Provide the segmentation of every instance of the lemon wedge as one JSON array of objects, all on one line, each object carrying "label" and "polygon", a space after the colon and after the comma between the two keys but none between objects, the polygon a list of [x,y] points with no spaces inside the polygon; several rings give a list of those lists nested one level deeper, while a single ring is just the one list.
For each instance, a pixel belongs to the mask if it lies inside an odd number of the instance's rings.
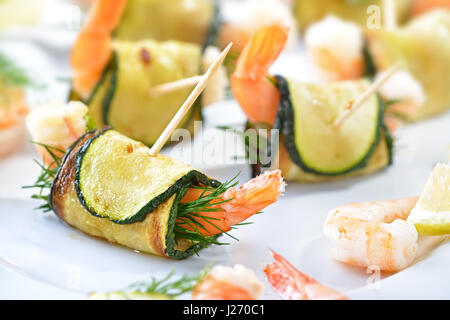
[{"label": "lemon wedge", "polygon": [[409,222],[414,224],[419,234],[426,235],[441,235],[450,234],[450,163],[446,164],[438,164],[433,170],[426,184],[425,188],[418,201],[415,207],[411,212],[407,220]]}]

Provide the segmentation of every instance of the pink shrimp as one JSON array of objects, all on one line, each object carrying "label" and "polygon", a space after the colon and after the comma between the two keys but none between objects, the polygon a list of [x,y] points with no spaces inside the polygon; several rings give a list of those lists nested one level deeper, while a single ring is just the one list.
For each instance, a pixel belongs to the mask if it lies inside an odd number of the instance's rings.
[{"label": "pink shrimp", "polygon": [[97,0],[92,6],[89,16],[86,23],[83,27],[76,40],[71,53],[70,62],[74,73],[73,84],[74,89],[81,97],[86,99],[101,76],[103,70],[110,59],[112,51],[111,46],[112,40],[111,33],[117,26],[127,4],[128,0]]},{"label": "pink shrimp", "polygon": [[314,279],[298,270],[284,258],[273,251],[270,251],[276,261],[266,266],[264,270],[268,281],[275,291],[283,298],[287,300],[314,300],[318,299],[339,300],[345,300],[349,298],[336,291],[321,284]]},{"label": "pink shrimp", "polygon": [[271,80],[268,79],[268,69],[278,57],[285,46],[288,36],[288,28],[278,25],[271,25],[259,29],[249,41],[238,59],[235,72],[231,75],[231,85],[233,94],[250,121],[266,123],[271,125],[274,123],[280,99],[280,94],[278,89]]},{"label": "pink shrimp", "polygon": [[[266,207],[276,202],[278,198],[284,191],[285,184],[281,175],[281,170],[274,171],[266,172],[251,180],[239,187],[231,188],[221,195],[221,199],[216,201],[221,203],[211,206],[211,208],[218,208],[222,210],[211,212],[198,212],[202,217],[195,218],[203,227],[196,230],[207,237],[231,230],[231,227],[247,219],[251,216],[259,212]],[[189,189],[180,203],[185,203],[199,198],[203,191],[198,189]],[[193,230],[193,227],[178,220],[179,224],[188,230]],[[205,217],[210,219],[204,220]]]}]

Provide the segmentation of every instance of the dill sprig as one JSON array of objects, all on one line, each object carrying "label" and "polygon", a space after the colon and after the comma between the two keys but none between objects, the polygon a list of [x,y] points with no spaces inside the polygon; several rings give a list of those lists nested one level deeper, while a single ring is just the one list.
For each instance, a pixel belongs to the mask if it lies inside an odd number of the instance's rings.
[{"label": "dill sprig", "polygon": [[205,278],[209,271],[209,266],[207,266],[197,274],[190,276],[184,275],[177,280],[171,281],[175,273],[174,269],[166,276],[158,281],[155,277],[151,277],[150,280],[137,282],[130,285],[123,290],[111,292],[104,294],[96,294],[98,293],[91,294],[91,297],[96,297],[107,298],[113,295],[119,295],[126,299],[132,299],[137,296],[141,298],[145,296],[150,299],[155,298],[175,299],[177,297],[185,293],[192,291],[198,283],[199,283]]},{"label": "dill sprig", "polygon": [[[28,189],[38,189],[39,191],[31,196],[31,198],[44,201],[45,203],[35,209],[43,210],[44,212],[48,212],[52,210],[50,200],[50,190],[52,187],[54,179],[58,170],[61,165],[62,155],[64,155],[64,151],[58,148],[54,147],[42,143],[34,142],[30,142],[44,148],[48,153],[51,157],[53,161],[49,165],[45,165],[45,163],[41,163],[34,159],[33,161],[42,169],[37,179],[33,185],[24,186],[21,188]],[[58,152],[61,156],[57,156]]]},{"label": "dill sprig", "polygon": [[16,65],[13,61],[4,54],[0,53],[0,77],[4,82],[5,84],[9,85],[13,85],[17,86],[22,87],[28,86],[32,84],[32,82],[23,70]]},{"label": "dill sprig", "polygon": [[[175,236],[178,238],[182,238],[206,245],[212,244],[221,245],[228,245],[228,243],[219,242],[216,237],[206,236],[202,234],[202,230],[207,231],[205,225],[209,225],[232,238],[238,241],[238,239],[216,225],[214,222],[220,220],[217,218],[204,216],[200,213],[211,213],[224,211],[224,210],[217,206],[233,199],[222,200],[222,195],[229,189],[236,186],[239,183],[236,180],[239,174],[239,172],[235,177],[215,188],[204,186],[192,186],[188,188],[199,189],[202,190],[201,196],[195,200],[183,204],[179,204],[177,216],[177,221],[174,230]],[[186,193],[187,191],[187,187],[181,192]],[[186,229],[187,225],[191,229]]]}]

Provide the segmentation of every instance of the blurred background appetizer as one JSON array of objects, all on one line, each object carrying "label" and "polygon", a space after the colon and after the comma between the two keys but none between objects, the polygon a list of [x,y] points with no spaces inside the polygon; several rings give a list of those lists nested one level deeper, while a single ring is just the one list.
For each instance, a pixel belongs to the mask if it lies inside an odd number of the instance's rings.
[{"label": "blurred background appetizer", "polygon": [[188,276],[184,275],[176,280],[172,280],[175,271],[170,272],[167,276],[160,280],[153,278],[149,281],[144,281],[135,283],[122,290],[103,293],[94,292],[89,295],[89,299],[100,300],[172,300],[190,293],[193,300],[257,300],[261,298],[263,291],[263,284],[256,276],[254,271],[242,265],[237,264],[232,267],[220,265],[215,266],[211,269],[206,268],[196,275],[192,276]]},{"label": "blurred background appetizer", "polygon": [[19,150],[24,144],[25,140],[25,128],[24,121],[28,110],[24,88],[32,83],[22,69],[15,65],[13,61],[4,54],[0,52],[0,158],[8,155],[15,151]]},{"label": "blurred background appetizer", "polygon": [[324,224],[323,231],[332,244],[331,255],[335,260],[348,264],[381,271],[396,272],[408,267],[426,256],[432,248],[448,240],[450,232],[449,216],[450,204],[450,165],[438,164],[433,171],[420,198],[416,197],[401,199],[348,204],[331,210]]},{"label": "blurred background appetizer", "polygon": [[[99,126],[108,125],[122,133],[151,146],[187,97],[196,82],[162,93],[150,93],[153,87],[178,80],[197,76],[206,70],[210,63],[218,54],[218,50],[213,47],[205,47],[211,22],[217,10],[213,1],[206,0],[192,1],[174,1],[146,0],[115,1],[97,0],[93,4],[86,22],[78,36],[71,53],[71,64],[73,72],[73,91],[70,98],[85,101],[89,107],[89,113]],[[180,128],[188,129],[192,135],[194,121],[202,119],[201,107],[224,98],[228,84],[224,68],[215,77]],[[148,14],[159,19],[148,19]],[[210,18],[205,12],[210,12]]]},{"label": "blurred background appetizer", "polygon": [[[382,19],[381,10],[384,0],[322,0],[318,1],[310,0],[294,0],[294,11],[300,31],[305,31],[309,26],[331,14],[339,17],[342,19],[354,22],[366,29],[368,19],[371,14],[379,15],[376,17]],[[395,0],[397,19],[400,23],[407,20],[410,3],[410,0]]]},{"label": "blurred background appetizer", "polygon": [[285,300],[347,300],[348,298],[342,294],[320,283],[316,280],[304,273],[300,271],[296,268],[282,256],[272,250],[271,252],[275,261],[265,266],[264,271],[267,280],[274,290]]}]

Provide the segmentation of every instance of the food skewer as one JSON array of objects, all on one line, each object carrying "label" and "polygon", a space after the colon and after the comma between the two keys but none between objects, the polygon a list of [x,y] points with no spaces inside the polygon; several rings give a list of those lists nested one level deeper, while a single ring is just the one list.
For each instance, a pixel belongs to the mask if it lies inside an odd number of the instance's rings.
[{"label": "food skewer", "polygon": [[202,78],[194,89],[167,126],[150,150],[150,154],[154,156],[154,155],[158,154],[168,139],[184,117],[201,93],[205,88],[210,78],[218,69],[223,62],[231,47],[233,43],[230,43],[222,52],[218,58],[214,61],[202,77]]},{"label": "food skewer", "polygon": [[183,89],[186,89],[196,85],[200,82],[203,77],[203,75],[197,75],[199,76],[195,76],[181,79],[170,82],[165,83],[152,87],[149,91],[149,95],[153,97],[161,95],[175,91]]},{"label": "food skewer", "polygon": [[397,72],[400,66],[401,65],[397,64],[387,70],[382,76],[381,76],[364,92],[354,101],[350,101],[348,106],[344,112],[337,118],[333,124],[334,127],[337,128],[350,116],[366,102],[368,98],[380,89],[385,83],[385,82],[391,78],[391,76]]}]

